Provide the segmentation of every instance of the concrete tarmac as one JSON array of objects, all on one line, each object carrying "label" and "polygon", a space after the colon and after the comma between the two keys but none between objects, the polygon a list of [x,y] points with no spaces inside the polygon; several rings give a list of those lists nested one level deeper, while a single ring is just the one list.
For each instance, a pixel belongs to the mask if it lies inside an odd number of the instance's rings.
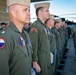
[{"label": "concrete tarmac", "polygon": [[63,75],[76,75],[76,66],[75,55],[75,51],[74,47],[73,38],[72,37],[68,40],[68,44],[67,47],[69,50],[67,56],[68,54],[65,65],[63,72]]}]

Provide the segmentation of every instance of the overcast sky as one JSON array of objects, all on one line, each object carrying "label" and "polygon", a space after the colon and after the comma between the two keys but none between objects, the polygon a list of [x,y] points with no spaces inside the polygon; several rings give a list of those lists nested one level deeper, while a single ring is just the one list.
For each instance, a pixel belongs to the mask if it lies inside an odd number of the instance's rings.
[{"label": "overcast sky", "polygon": [[[45,2],[50,2],[50,6],[49,10],[51,14],[57,15],[61,17],[64,17],[69,20],[76,22],[76,0],[50,0],[48,1],[44,1]],[[31,17],[31,19],[32,17],[31,22],[34,22],[36,17],[35,12],[34,4],[36,3],[40,3],[38,2],[34,2],[32,3],[31,3],[30,7]],[[42,1],[40,1],[40,2],[44,2]]]}]

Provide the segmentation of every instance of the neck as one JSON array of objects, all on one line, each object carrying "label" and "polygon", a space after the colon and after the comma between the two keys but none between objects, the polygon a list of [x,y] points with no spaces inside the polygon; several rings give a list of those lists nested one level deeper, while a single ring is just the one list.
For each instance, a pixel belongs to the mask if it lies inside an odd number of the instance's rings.
[{"label": "neck", "polygon": [[40,17],[38,17],[42,22],[43,23],[46,21]]},{"label": "neck", "polygon": [[49,26],[47,26],[51,29],[53,27]]},{"label": "neck", "polygon": [[22,33],[22,31],[24,24],[21,23],[15,20],[11,20],[11,22],[15,23],[14,24],[21,33]]},{"label": "neck", "polygon": [[47,28],[48,27],[51,29],[53,27],[47,24]]},{"label": "neck", "polygon": [[56,29],[58,29],[57,25],[56,27],[55,25]]}]

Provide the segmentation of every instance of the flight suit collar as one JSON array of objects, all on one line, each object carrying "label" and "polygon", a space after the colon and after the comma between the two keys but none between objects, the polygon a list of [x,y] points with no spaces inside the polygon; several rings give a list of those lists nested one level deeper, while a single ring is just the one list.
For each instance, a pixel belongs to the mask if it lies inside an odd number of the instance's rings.
[{"label": "flight suit collar", "polygon": [[46,26],[45,23],[44,23],[38,18],[37,17],[37,22],[38,20],[41,24],[42,25]]},{"label": "flight suit collar", "polygon": [[[11,21],[9,24],[9,27],[13,29],[15,31],[19,33],[21,33],[17,28]],[[21,31],[24,32],[24,31],[25,30]]]}]

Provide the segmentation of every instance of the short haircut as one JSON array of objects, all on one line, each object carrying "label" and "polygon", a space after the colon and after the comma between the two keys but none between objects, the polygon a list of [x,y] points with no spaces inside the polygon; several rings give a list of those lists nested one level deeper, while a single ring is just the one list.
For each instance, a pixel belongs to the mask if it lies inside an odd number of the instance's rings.
[{"label": "short haircut", "polygon": [[45,7],[40,7],[36,9],[36,16],[38,16],[39,9],[40,10],[41,10]]},{"label": "short haircut", "polygon": [[46,25],[47,23],[50,19],[49,17],[45,22]]},{"label": "short haircut", "polygon": [[59,21],[55,21],[54,24],[55,26],[58,22],[59,24]]}]

